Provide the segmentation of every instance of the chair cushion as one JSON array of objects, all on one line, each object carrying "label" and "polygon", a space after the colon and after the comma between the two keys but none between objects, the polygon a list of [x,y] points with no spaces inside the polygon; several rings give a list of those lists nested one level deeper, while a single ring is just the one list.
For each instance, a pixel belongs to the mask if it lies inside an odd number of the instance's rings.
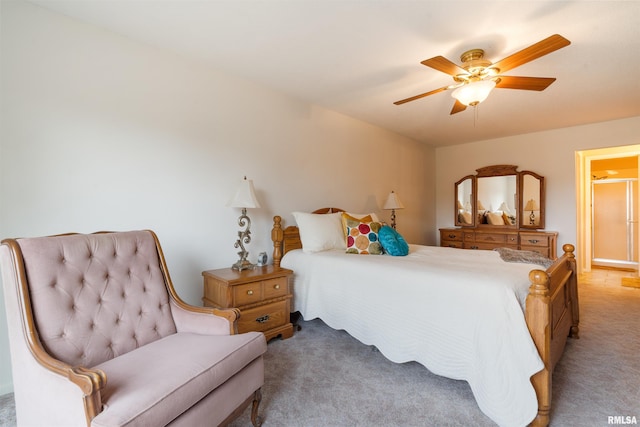
[{"label": "chair cushion", "polygon": [[250,332],[242,334],[227,336],[215,336],[186,333],[177,333],[153,342],[94,367],[104,371],[107,376],[107,385],[102,395],[104,410],[92,420],[92,426],[165,425],[195,404],[251,362],[266,352],[266,341],[262,333]]}]

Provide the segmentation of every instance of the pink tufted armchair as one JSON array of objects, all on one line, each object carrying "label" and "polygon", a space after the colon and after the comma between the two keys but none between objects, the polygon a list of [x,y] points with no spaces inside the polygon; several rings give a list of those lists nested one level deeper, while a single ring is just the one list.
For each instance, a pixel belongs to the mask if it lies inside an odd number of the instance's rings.
[{"label": "pink tufted armchair", "polygon": [[17,420],[20,426],[42,425],[53,426],[184,426],[225,425],[239,415],[252,403],[252,421],[255,427],[261,424],[258,411],[264,377],[263,355],[267,349],[264,334],[254,332],[235,334],[238,310],[220,310],[186,305],[177,295],[173,287],[158,239],[151,230],[113,233],[73,234],[45,237],[3,240],[0,249],[0,265],[7,309]]}]

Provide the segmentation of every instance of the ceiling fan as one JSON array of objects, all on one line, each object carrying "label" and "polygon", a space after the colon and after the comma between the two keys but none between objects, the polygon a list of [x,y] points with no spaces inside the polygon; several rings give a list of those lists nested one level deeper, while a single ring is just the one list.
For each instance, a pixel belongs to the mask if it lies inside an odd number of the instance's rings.
[{"label": "ceiling fan", "polygon": [[569,45],[571,42],[562,36],[555,34],[499,61],[492,63],[484,58],[484,49],[474,49],[464,52],[460,58],[463,64],[459,66],[440,55],[420,62],[424,65],[452,76],[455,83],[450,85],[394,102],[396,106],[447,90],[453,90],[452,95],[456,100],[450,114],[455,114],[464,110],[469,106],[475,106],[486,99],[493,88],[514,89],[542,91],[554,82],[556,78],[507,76],[503,75],[507,71],[548,54]]}]

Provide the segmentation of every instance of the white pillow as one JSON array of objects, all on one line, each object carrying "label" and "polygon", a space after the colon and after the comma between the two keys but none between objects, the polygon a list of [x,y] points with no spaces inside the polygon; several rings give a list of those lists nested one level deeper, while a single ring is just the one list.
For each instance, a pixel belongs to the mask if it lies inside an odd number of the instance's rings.
[{"label": "white pillow", "polygon": [[292,212],[293,215],[299,228],[300,236],[304,252],[310,253],[323,251],[333,249],[342,249],[346,250],[346,242],[342,226],[342,212],[330,214],[315,214],[299,212]]}]

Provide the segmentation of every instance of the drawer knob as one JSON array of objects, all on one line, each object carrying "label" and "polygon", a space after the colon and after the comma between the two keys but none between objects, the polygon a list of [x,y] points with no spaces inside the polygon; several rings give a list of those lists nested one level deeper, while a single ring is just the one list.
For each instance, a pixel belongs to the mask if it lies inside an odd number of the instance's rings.
[{"label": "drawer knob", "polygon": [[274,285],[274,289],[278,290],[279,288],[280,290],[280,286],[281,285],[278,284]]},{"label": "drawer knob", "polygon": [[255,319],[256,322],[260,323],[264,323],[268,321],[269,319],[269,314],[262,316]]},{"label": "drawer knob", "polygon": [[539,240],[535,239],[530,239],[529,242],[533,244],[535,244],[539,242]]},{"label": "drawer knob", "polygon": [[247,293],[247,295],[253,295],[254,291],[253,293],[253,290],[248,290]]},{"label": "drawer knob", "polygon": [[454,238],[457,236],[454,234],[449,234],[448,237],[450,238]]}]

